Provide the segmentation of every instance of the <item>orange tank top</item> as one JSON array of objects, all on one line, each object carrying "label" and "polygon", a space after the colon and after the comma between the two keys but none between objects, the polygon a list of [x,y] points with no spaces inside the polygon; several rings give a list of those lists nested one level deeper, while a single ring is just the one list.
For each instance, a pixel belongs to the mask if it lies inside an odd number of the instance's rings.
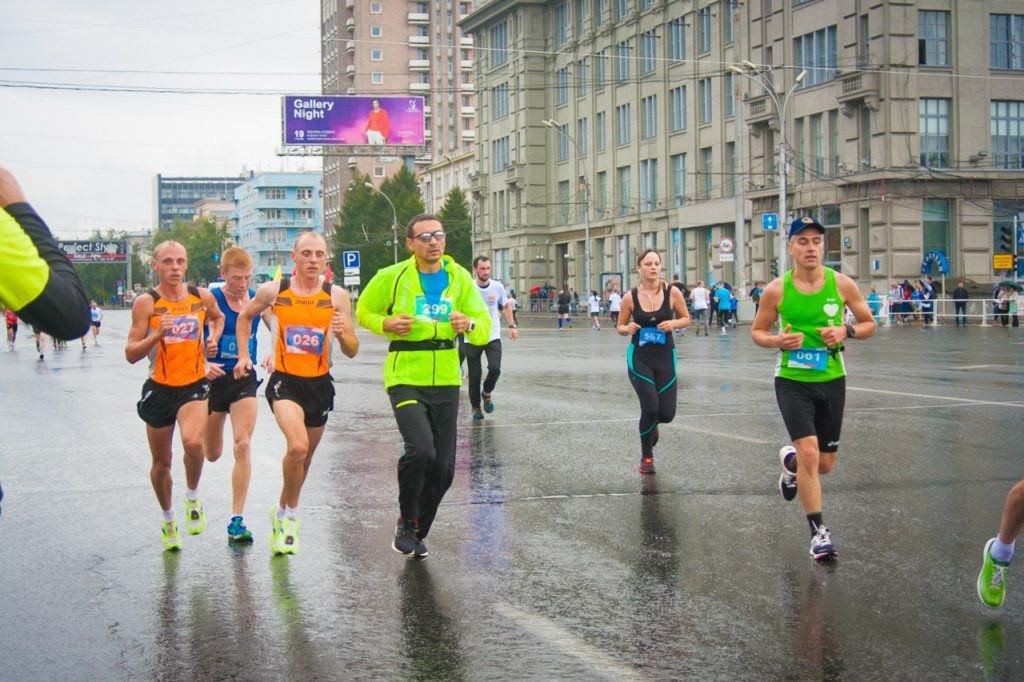
[{"label": "orange tank top", "polygon": [[156,290],[152,289],[148,292],[154,299],[154,308],[149,322],[150,328],[155,332],[164,316],[172,316],[175,321],[173,326],[159,342],[150,355],[150,376],[157,383],[169,386],[184,386],[203,379],[206,374],[203,340],[203,327],[206,315],[205,306],[196,287],[189,285],[187,289],[188,295],[181,302],[172,302],[162,298]]},{"label": "orange tank top", "polygon": [[299,296],[290,287],[290,278],[282,278],[278,296],[272,308],[277,320],[277,339],[275,351],[275,370],[291,375],[309,378],[323,376],[329,372],[327,349],[331,321],[334,311],[331,295],[331,283],[326,283],[311,296]]}]

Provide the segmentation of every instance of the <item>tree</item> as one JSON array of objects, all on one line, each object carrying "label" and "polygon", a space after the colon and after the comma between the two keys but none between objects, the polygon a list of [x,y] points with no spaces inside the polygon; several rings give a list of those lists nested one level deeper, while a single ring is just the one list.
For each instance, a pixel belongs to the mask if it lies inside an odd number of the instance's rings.
[{"label": "tree", "polygon": [[226,226],[220,225],[214,220],[208,218],[193,222],[176,222],[170,230],[160,230],[154,235],[152,244],[154,248],[163,241],[175,240],[184,246],[188,255],[188,266],[187,279],[200,286],[219,278],[220,265],[219,260],[221,254],[230,242]]},{"label": "tree", "polygon": [[[126,263],[73,263],[83,284],[87,296],[99,302],[101,306],[110,305],[112,297],[117,295],[119,283],[126,288]],[[128,240],[132,256],[132,280],[146,286],[148,283],[149,265],[141,260],[125,233],[108,230],[105,235],[96,230],[89,239],[100,241],[117,241]]]},{"label": "tree", "polygon": [[456,262],[469,269],[476,254],[472,254],[472,223],[466,196],[462,189],[456,186],[451,189],[447,196],[444,204],[438,214],[447,234],[446,245],[446,253],[454,258]]}]

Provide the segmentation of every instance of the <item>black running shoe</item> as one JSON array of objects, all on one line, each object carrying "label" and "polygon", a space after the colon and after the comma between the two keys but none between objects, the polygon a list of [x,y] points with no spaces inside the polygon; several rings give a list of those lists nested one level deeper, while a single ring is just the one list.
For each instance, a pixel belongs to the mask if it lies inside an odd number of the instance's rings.
[{"label": "black running shoe", "polygon": [[417,560],[422,560],[428,558],[428,549],[425,544],[424,539],[421,535],[420,531],[417,527],[413,533],[415,544],[413,555],[413,558]]},{"label": "black running shoe", "polygon": [[779,450],[780,461],[782,465],[783,470],[778,483],[780,493],[786,501],[791,501],[797,496],[797,488],[796,473],[788,468],[786,464],[791,453],[794,458],[796,450],[791,446],[785,446]]},{"label": "black running shoe", "polygon": [[393,544],[393,549],[398,552],[408,556],[413,554],[416,549],[416,540],[414,534],[414,527],[412,523],[405,521],[399,521],[396,528]]}]

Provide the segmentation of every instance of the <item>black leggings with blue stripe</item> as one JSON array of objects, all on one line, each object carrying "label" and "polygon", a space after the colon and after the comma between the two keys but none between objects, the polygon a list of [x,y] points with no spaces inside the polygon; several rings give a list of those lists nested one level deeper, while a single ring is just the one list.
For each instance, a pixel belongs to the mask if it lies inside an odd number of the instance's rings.
[{"label": "black leggings with blue stripe", "polygon": [[642,456],[647,457],[653,456],[653,434],[658,424],[671,422],[675,417],[677,398],[676,353],[673,347],[664,348],[639,349],[631,342],[627,352],[628,375],[640,402],[640,416],[639,427]]}]

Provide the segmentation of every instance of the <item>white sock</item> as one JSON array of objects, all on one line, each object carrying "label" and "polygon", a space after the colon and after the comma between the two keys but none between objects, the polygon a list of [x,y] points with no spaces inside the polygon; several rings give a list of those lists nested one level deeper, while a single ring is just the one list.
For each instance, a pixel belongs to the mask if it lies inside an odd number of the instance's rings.
[{"label": "white sock", "polygon": [[1014,553],[1015,541],[1008,544],[1002,543],[997,535],[990,548],[990,554],[993,559],[1001,563],[1010,563]]},{"label": "white sock", "polygon": [[174,521],[174,512],[173,508],[166,510],[162,510],[163,521],[169,523]]},{"label": "white sock", "polygon": [[188,500],[193,502],[196,501],[198,497],[197,490],[186,488],[185,496]]},{"label": "white sock", "polygon": [[283,519],[285,515],[285,509],[283,509],[279,506],[278,505],[276,512],[276,518],[279,520]]},{"label": "white sock", "polygon": [[298,518],[298,508],[294,507],[286,506],[284,512],[285,516],[289,518],[294,520],[294,519]]}]

